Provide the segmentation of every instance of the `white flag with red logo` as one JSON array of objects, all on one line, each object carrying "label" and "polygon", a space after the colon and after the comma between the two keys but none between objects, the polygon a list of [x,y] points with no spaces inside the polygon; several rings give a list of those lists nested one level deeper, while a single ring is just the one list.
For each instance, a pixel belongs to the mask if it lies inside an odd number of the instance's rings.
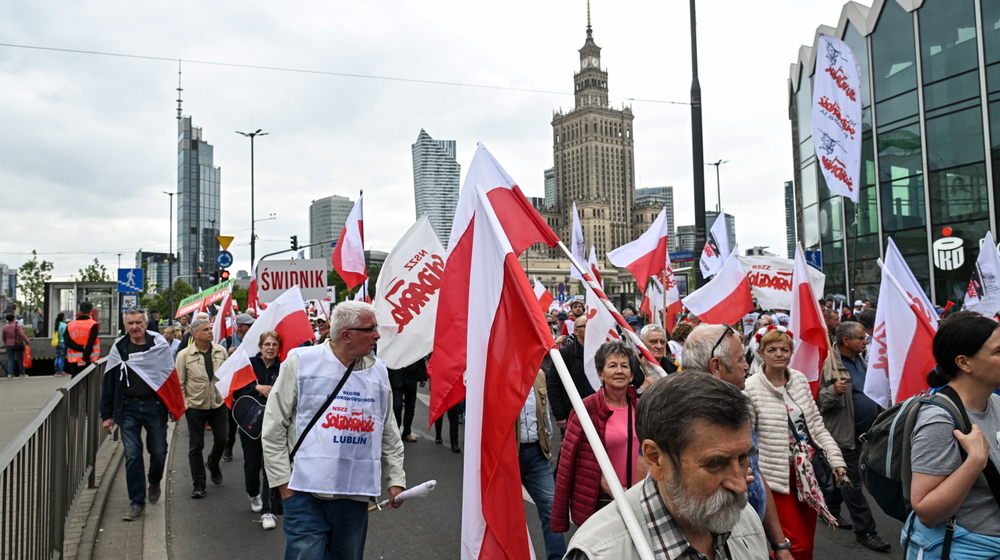
[{"label": "white flag with red logo", "polygon": [[937,365],[932,350],[938,322],[936,311],[910,270],[891,238],[889,238],[882,274],[878,305],[868,363],[864,393],[885,409],[927,389],[926,376]]},{"label": "white flag with red logo", "polygon": [[845,196],[857,203],[859,198],[862,144],[862,106],[860,70],[853,53],[845,42],[830,35],[818,34],[815,56],[811,120],[813,144],[818,162],[829,189],[833,194]]},{"label": "white flag with red logo", "polygon": [[[572,206],[573,220],[571,234],[571,252],[578,262],[582,264],[586,262],[586,250],[582,228],[579,219],[579,217],[575,202],[574,201]],[[573,266],[570,266],[570,277],[582,281],[584,276]]]},{"label": "white flag with red logo", "polygon": [[216,373],[218,380],[216,386],[220,394],[231,399],[232,393],[249,383],[249,377],[244,370],[244,359],[238,354],[245,354],[246,360],[260,352],[259,341],[260,335],[267,331],[276,331],[281,338],[278,358],[283,362],[289,351],[315,339],[315,334],[308,318],[300,289],[296,285],[282,294],[270,304],[266,310],[262,311],[245,335],[241,344],[231,358],[225,361]]},{"label": "white flag with red logo", "polygon": [[440,296],[433,353],[428,371],[432,378],[431,421],[463,398],[467,398],[463,488],[462,559],[532,558],[533,552],[524,514],[515,430],[515,422],[535,379],[546,349],[555,343],[516,254],[537,242],[558,245],[557,237],[483,145],[479,144],[459,199]]},{"label": "white flag with red logo", "polygon": [[169,345],[163,336],[153,331],[146,331],[147,336],[153,335],[154,345],[150,350],[128,354],[127,360],[123,360],[116,344],[124,337],[119,337],[112,346],[107,359],[106,370],[110,375],[116,375],[111,371],[117,367],[122,368],[117,375],[127,375],[124,368],[132,370],[157,393],[175,420],[182,418],[186,410],[186,406],[175,366],[175,361]]},{"label": "white flag with red logo", "polygon": [[535,294],[538,299],[540,308],[544,311],[550,309],[551,305],[555,301],[554,297],[536,277],[533,278],[533,289]]},{"label": "white flag with red logo", "polygon": [[683,305],[704,322],[714,324],[725,323],[731,325],[737,324],[743,316],[753,310],[754,306],[748,280],[736,256],[737,251],[733,251],[715,277],[700,288],[683,299]]},{"label": "white flag with red logo", "polygon": [[794,351],[788,367],[801,371],[809,381],[815,396],[817,392],[820,373],[829,351],[829,341],[825,321],[816,296],[811,288],[809,272],[801,246],[797,243],[792,280],[792,296],[789,328],[793,333]]},{"label": "white flag with red logo", "polygon": [[728,231],[726,216],[720,206],[720,212],[709,232],[699,260],[699,265],[704,277],[707,278],[718,273],[726,262],[730,254]]},{"label": "white flag with red logo", "polygon": [[335,246],[331,257],[332,265],[345,282],[348,289],[352,289],[362,283],[367,277],[367,269],[364,251],[363,204],[363,194],[358,199],[347,219]]},{"label": "white flag with red logo", "polygon": [[667,249],[669,226],[665,207],[647,231],[634,241],[618,248],[607,254],[608,260],[615,266],[628,269],[635,278],[640,291],[644,294],[649,277],[657,275],[664,270],[667,260]]},{"label": "white flag with red logo", "polygon": [[598,259],[597,258],[595,246],[591,245],[589,256],[587,260],[589,271],[594,280],[600,285],[602,289],[605,287],[601,276]]},{"label": "white flag with red logo", "polygon": [[964,309],[974,311],[988,317],[993,317],[1000,313],[1000,253],[997,249],[996,243],[991,232],[987,231],[980,248],[980,252],[973,271],[964,300]]},{"label": "white flag with red logo", "polygon": [[588,284],[586,288],[587,320],[583,354],[584,362],[584,371],[592,387],[595,391],[602,387],[596,367],[596,353],[602,344],[611,340],[617,340],[621,338],[617,329],[617,322],[612,314],[605,306],[594,290]]},{"label": "white flag with red logo", "polygon": [[365,277],[365,279],[361,286],[355,294],[352,301],[355,301],[369,303],[372,301],[368,291],[368,283],[369,279]]},{"label": "white flag with red logo", "polygon": [[445,251],[431,224],[428,215],[424,214],[417,221],[402,237],[386,258],[378,278],[374,305],[381,338],[378,345],[378,355],[390,369],[401,369],[429,355],[433,348],[435,323],[441,284],[445,263]]},{"label": "white flag with red logo", "polygon": [[235,331],[235,314],[233,310],[232,289],[230,288],[223,297],[219,311],[213,324],[213,342],[220,343],[227,337],[232,335]]}]

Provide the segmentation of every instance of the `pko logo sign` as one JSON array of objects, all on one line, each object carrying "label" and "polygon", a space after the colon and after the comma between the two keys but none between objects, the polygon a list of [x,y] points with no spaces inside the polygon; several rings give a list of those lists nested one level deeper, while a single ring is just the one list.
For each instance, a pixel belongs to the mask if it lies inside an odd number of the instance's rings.
[{"label": "pko logo sign", "polygon": [[956,237],[943,237],[933,242],[932,246],[933,250],[933,260],[936,267],[947,271],[954,270],[961,267],[965,263],[964,246],[964,239]]}]

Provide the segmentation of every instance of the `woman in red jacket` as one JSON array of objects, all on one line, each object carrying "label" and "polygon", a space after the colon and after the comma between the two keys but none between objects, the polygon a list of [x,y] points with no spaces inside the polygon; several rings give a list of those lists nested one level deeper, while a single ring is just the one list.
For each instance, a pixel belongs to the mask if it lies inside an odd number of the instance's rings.
[{"label": "woman in red jacket", "polygon": [[[644,470],[640,470],[638,457],[639,441],[635,431],[636,390],[630,384],[632,377],[630,366],[633,352],[623,341],[611,341],[602,345],[596,353],[595,362],[602,385],[596,393],[584,399],[583,402],[614,467],[620,483],[627,489],[645,476]],[[592,447],[587,440],[575,411],[570,414],[560,454],[550,525],[553,532],[564,532],[568,530],[570,521],[579,526],[599,509],[613,500],[609,486],[602,474]]]},{"label": "woman in red jacket", "polygon": [[7,377],[10,378],[17,376],[24,377],[28,377],[23,366],[23,362],[24,348],[30,343],[23,330],[13,314],[7,314],[5,317],[7,323],[2,330],[2,337],[6,350],[8,361]]}]

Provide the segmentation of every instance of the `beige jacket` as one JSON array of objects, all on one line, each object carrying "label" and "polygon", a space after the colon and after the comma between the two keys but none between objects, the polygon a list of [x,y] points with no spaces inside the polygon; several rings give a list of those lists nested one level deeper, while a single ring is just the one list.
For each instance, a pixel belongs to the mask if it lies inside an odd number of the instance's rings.
[{"label": "beige jacket", "polygon": [[[333,351],[328,343],[288,354],[286,361],[282,363],[279,376],[269,395],[263,421],[261,438],[266,473],[270,487],[277,487],[290,481],[292,473],[291,453],[297,441],[298,434],[295,423],[298,395],[297,369],[301,352]],[[403,444],[392,406],[392,391],[387,391],[386,415],[384,419],[382,439],[382,474],[388,486],[406,487],[406,480],[403,468]],[[352,495],[316,495],[325,499],[352,499],[358,501],[367,501],[369,497]],[[377,358],[369,355],[361,359],[355,367],[359,370],[371,368]]]},{"label": "beige jacket", "polygon": [[[762,372],[748,378],[745,385],[745,391],[752,403],[751,413],[753,426],[758,436],[759,467],[771,490],[783,494],[790,494],[790,460],[788,415],[781,390],[773,385]],[[845,467],[846,463],[836,442],[826,429],[812,396],[808,381],[801,372],[788,367],[789,377],[786,387],[793,401],[802,409],[809,432],[816,444],[822,448],[832,468]]]},{"label": "beige jacket", "polygon": [[[198,351],[194,343],[178,352],[176,360],[176,369],[187,409],[208,410],[215,409],[224,404],[223,398],[218,391],[215,384],[219,379],[213,374],[210,380],[207,374],[204,354]],[[218,372],[223,363],[228,357],[227,351],[220,345],[213,343],[210,351],[213,365],[214,373]]]},{"label": "beige jacket", "polygon": [[[547,410],[547,380],[544,370],[540,369],[533,385],[533,390],[535,394],[535,403],[539,440],[539,445],[545,457],[551,460],[551,449]],[[515,425],[515,431],[518,447],[520,447],[520,422],[518,418]]]},{"label": "beige jacket", "polygon": [[[568,545],[568,552],[579,551],[583,553],[591,560],[639,560],[640,556],[626,527],[615,501],[602,509],[589,518],[574,535]],[[731,560],[764,560],[770,557],[769,547],[761,521],[752,506],[748,504],[743,510],[739,520],[733,529],[727,542],[731,555]],[[643,529],[643,534],[652,549],[652,543],[644,519],[641,502],[643,484],[637,484],[625,492],[626,499]]]},{"label": "beige jacket", "polygon": [[[837,345],[832,345],[827,358],[824,363],[820,381],[821,388],[818,397],[818,407],[822,415],[827,429],[842,449],[850,450],[855,448],[855,420],[853,398],[853,385],[851,373],[843,364],[841,353]],[[847,379],[847,391],[843,394],[838,394],[834,389],[834,384],[841,379]],[[858,356],[863,368],[867,367],[863,360]]]}]

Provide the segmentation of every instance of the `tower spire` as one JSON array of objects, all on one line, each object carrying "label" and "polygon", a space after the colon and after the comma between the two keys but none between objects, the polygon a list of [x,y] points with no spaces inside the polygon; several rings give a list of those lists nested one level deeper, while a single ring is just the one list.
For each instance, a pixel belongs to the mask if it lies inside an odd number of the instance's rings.
[{"label": "tower spire", "polygon": [[592,36],[591,19],[590,0],[587,0],[587,33],[588,37]]},{"label": "tower spire", "polygon": [[181,61],[179,58],[178,63],[178,88],[176,88],[178,95],[177,104],[178,102],[177,111],[177,118],[179,122],[182,118],[182,92],[183,90],[181,86]]}]

